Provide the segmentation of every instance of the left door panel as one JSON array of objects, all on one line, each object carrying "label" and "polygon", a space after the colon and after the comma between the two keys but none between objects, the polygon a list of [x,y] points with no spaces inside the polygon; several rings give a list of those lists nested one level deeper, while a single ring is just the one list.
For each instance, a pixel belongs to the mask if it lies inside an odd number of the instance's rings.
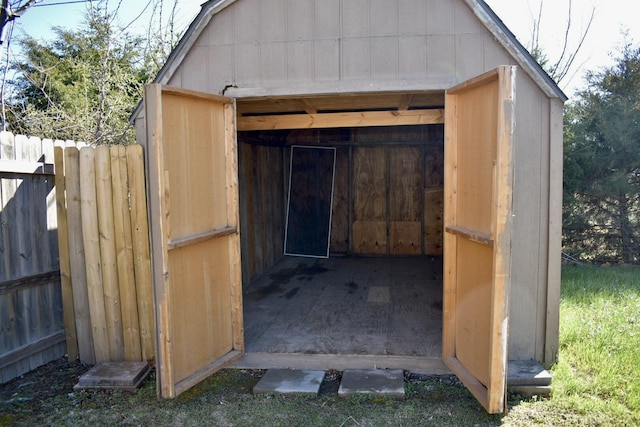
[{"label": "left door panel", "polygon": [[148,176],[156,329],[158,394],[164,398],[173,398],[241,356],[244,349],[243,337],[238,199],[237,148],[235,125],[235,105],[233,99],[156,84],[145,87],[145,113],[147,125]]}]

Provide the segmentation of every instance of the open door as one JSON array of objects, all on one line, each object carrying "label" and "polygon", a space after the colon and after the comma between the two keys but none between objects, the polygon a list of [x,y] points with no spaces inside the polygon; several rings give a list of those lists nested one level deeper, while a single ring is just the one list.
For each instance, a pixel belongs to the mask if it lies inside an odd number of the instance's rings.
[{"label": "open door", "polygon": [[239,357],[243,353],[242,314],[237,167],[237,150],[235,126],[235,105],[232,99],[154,84],[145,88],[145,107],[148,149],[148,175],[156,331],[158,394],[164,398],[171,398],[194,385]]},{"label": "open door", "polygon": [[507,368],[508,324],[508,296],[511,262],[511,207],[513,174],[512,155],[512,142],[514,126],[515,78],[516,67],[503,66],[447,90],[445,101],[445,202],[443,360],[491,414],[504,411]]}]

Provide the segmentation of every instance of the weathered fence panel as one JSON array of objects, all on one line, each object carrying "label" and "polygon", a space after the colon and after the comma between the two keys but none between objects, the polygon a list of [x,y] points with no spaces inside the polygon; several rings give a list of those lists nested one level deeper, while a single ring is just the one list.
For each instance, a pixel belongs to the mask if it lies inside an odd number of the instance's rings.
[{"label": "weathered fence panel", "polygon": [[155,358],[153,312],[149,240],[142,146],[89,147],[80,142],[43,140],[2,132],[0,136],[0,226],[0,384],[64,355],[91,364],[104,361],[139,360],[151,361]]},{"label": "weathered fence panel", "polygon": [[0,196],[2,209],[0,213],[0,384],[8,381],[50,361],[64,356],[66,349],[58,252],[56,206],[56,197],[54,189],[53,141],[33,138],[2,132],[0,136]]},{"label": "weathered fence panel", "polygon": [[[67,235],[68,255],[61,251],[61,265],[65,265],[63,272],[67,271],[73,289],[72,296],[80,360],[89,363],[108,361],[137,360],[151,361],[155,358],[149,241],[143,157],[141,145],[105,147],[69,147],[56,149],[56,179],[65,182],[64,202],[59,202],[58,216],[68,223]],[[61,239],[65,235],[60,231]]]}]

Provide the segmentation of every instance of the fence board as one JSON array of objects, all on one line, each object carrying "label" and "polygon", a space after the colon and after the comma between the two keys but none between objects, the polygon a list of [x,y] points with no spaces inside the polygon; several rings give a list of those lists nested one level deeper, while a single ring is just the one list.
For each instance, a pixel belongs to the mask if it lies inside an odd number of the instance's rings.
[{"label": "fence board", "polygon": [[64,149],[64,169],[57,172],[65,175],[66,191],[66,198],[69,251],[69,264],[71,268],[71,275],[74,315],[76,323],[76,331],[78,338],[78,346],[79,358],[83,363],[92,364],[96,362],[93,340],[93,332],[90,315],[90,308],[87,281],[87,275],[82,226],[80,181],[81,181],[79,161],[79,149],[74,146],[70,146]]},{"label": "fence board", "polygon": [[[23,290],[16,293],[18,308],[16,314],[16,329],[14,333],[14,343],[20,346],[25,346],[37,339],[36,325],[32,316],[39,310],[30,310],[30,307],[40,307],[37,291]],[[32,234],[35,230],[33,226],[25,227],[15,227],[15,236],[12,240],[16,242],[18,251],[17,255],[16,272],[21,276],[31,274],[37,267],[32,264],[34,245]],[[14,195],[13,199],[16,206],[16,212],[19,218],[16,222],[26,220],[28,224],[32,226],[36,220],[33,216],[33,211],[38,209],[30,209],[31,201],[35,196],[31,180],[27,176],[21,181],[19,190]],[[21,161],[36,161],[37,157],[31,149],[28,138],[22,135],[16,135],[14,140],[16,160]],[[31,356],[20,361],[24,370],[29,370],[31,365],[30,358],[35,356]],[[38,361],[34,360],[34,364],[38,366]]]},{"label": "fence board", "polygon": [[79,163],[81,180],[80,184],[82,229],[89,301],[89,308],[92,330],[95,358],[97,363],[110,361],[108,332],[104,297],[102,285],[102,263],[101,259],[97,205],[95,155],[94,149],[87,147],[80,149]]},{"label": "fence board", "polygon": [[112,179],[115,240],[115,246],[117,257],[117,267],[118,273],[124,347],[124,359],[130,361],[137,361],[141,359],[139,324],[135,278],[133,262],[133,247],[128,192],[128,177],[126,161],[126,148],[122,146],[114,146],[110,148]]},{"label": "fence board", "polygon": [[105,145],[95,148],[96,200],[98,219],[98,229],[99,233],[102,281],[108,340],[109,340],[109,356],[111,361],[124,361],[124,343],[122,323],[122,314],[120,308],[120,293],[119,289],[115,239],[111,161],[110,150]]},{"label": "fence board", "polygon": [[134,254],[134,267],[136,282],[137,299],[140,327],[140,336],[142,355],[142,360],[149,361],[155,358],[155,341],[151,267],[150,247],[145,185],[143,151],[140,145],[127,146],[127,166],[128,170],[133,244]]},{"label": "fence board", "polygon": [[63,319],[65,328],[65,332],[68,360],[77,360],[79,356],[78,351],[78,337],[76,329],[75,312],[73,297],[69,248],[67,213],[65,193],[66,191],[66,180],[64,172],[64,152],[60,142],[54,149],[54,158],[55,168],[57,172],[55,179],[58,238],[62,301],[63,309]]},{"label": "fence board", "polygon": [[[0,177],[1,181],[0,185],[0,196],[2,199],[2,211],[0,211],[0,231],[2,234],[1,244],[2,258],[2,269],[0,269],[0,279],[6,280],[15,277],[16,273],[13,270],[14,263],[13,258],[17,252],[10,250],[12,241],[10,224],[16,224],[16,208],[15,204],[11,203],[20,182],[17,178],[3,173]],[[13,139],[13,135],[4,132],[0,134],[0,158],[9,161],[15,161],[15,154]]]},{"label": "fence board", "polygon": [[[13,201],[18,188],[22,183],[22,178],[7,176],[3,174],[1,191],[3,200],[2,211],[3,253],[3,269],[0,275],[2,280],[12,279],[18,276],[16,258],[19,254],[17,242],[17,204]],[[16,323],[18,299],[16,292],[0,297],[0,307],[4,314],[0,328],[0,354],[4,354],[19,346]],[[14,135],[3,132],[0,136],[0,157],[6,160],[16,161]],[[29,369],[23,360],[17,360],[13,365],[4,367],[1,371],[0,380],[4,382],[19,375]]]}]

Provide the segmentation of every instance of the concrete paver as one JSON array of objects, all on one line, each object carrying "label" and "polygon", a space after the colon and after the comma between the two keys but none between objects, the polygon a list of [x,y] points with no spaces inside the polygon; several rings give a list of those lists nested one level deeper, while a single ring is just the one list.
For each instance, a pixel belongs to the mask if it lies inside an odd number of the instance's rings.
[{"label": "concrete paver", "polygon": [[341,383],[338,392],[338,396],[345,397],[359,393],[398,398],[405,398],[404,379],[404,371],[399,369],[395,370],[388,370],[374,369],[372,370],[345,370],[343,374]]},{"label": "concrete paver", "polygon": [[318,395],[320,387],[325,375],[325,371],[311,370],[275,369],[269,369],[254,387],[253,394],[289,394]]},{"label": "concrete paver", "polygon": [[116,388],[128,390],[133,390],[139,387],[142,382],[150,372],[150,368],[147,362],[106,362],[96,365],[79,378],[79,382],[73,389],[92,388]]}]

